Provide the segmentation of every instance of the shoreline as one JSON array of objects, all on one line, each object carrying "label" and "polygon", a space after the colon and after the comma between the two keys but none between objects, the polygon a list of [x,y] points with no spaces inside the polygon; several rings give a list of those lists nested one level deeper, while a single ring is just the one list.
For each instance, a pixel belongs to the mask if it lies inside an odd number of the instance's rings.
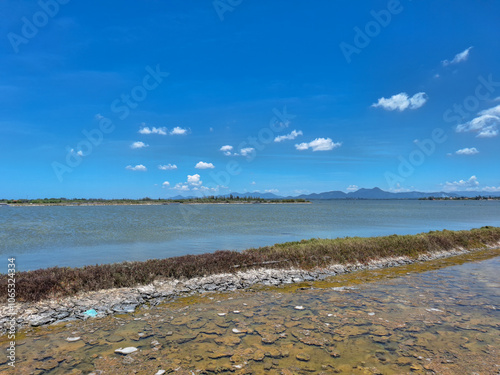
[{"label": "shoreline", "polygon": [[147,206],[190,205],[252,205],[259,204],[257,205],[280,204],[312,204],[312,201],[302,202],[281,202],[222,202],[218,203],[214,202],[190,202],[182,203],[184,202],[161,203],[92,203],[72,204],[70,203],[66,204],[62,203],[46,204],[38,204],[22,203],[20,204],[14,203],[7,204],[3,206],[12,207],[50,207],[59,206],[63,207],[98,206]]},{"label": "shoreline", "polygon": [[500,249],[500,241],[498,243],[484,247],[472,249],[459,248],[455,249],[421,254],[415,258],[407,256],[381,258],[364,263],[333,264],[326,267],[320,267],[309,270],[294,268],[260,268],[232,273],[223,273],[187,279],[177,279],[158,281],[142,286],[110,289],[81,293],[74,296],[36,302],[27,302],[17,303],[13,311],[5,304],[0,304],[0,337],[5,336],[11,326],[12,316],[15,317],[17,331],[40,326],[96,318],[101,318],[111,315],[135,312],[137,308],[144,305],[155,306],[163,303],[167,303],[178,297],[185,297],[207,293],[221,293],[248,289],[256,285],[269,286],[279,286],[296,283],[321,280],[330,277],[365,270],[376,270],[427,262],[481,251],[494,250]]}]

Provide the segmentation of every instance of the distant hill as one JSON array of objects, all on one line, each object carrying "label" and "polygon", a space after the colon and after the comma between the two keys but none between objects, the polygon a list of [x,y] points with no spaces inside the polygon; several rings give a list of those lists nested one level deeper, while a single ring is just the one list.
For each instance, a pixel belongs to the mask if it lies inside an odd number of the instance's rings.
[{"label": "distant hill", "polygon": [[[432,197],[441,198],[449,198],[465,197],[472,198],[478,196],[487,196],[500,197],[500,192],[486,192],[472,191],[450,192],[420,192],[416,191],[406,192],[396,192],[396,193],[385,191],[377,187],[372,188],[361,188],[356,191],[347,193],[340,191],[331,191],[319,193],[303,194],[296,196],[283,197],[272,193],[249,192],[245,193],[234,192],[222,195],[219,197],[229,197],[230,195],[244,197],[251,197],[267,199],[296,198],[300,198],[308,200],[348,199],[416,199]],[[192,198],[178,195],[172,199]]]}]

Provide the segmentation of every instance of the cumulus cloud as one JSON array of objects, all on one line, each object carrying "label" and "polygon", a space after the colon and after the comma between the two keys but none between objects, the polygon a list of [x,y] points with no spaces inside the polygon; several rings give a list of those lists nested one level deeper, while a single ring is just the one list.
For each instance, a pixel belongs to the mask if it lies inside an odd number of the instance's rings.
[{"label": "cumulus cloud", "polygon": [[174,187],[173,189],[181,191],[188,191],[190,190],[189,186],[185,183],[177,183]]},{"label": "cumulus cloud", "polygon": [[469,55],[470,51],[473,47],[472,46],[455,55],[453,59],[451,61],[447,60],[443,60],[442,63],[443,66],[447,66],[451,64],[456,64],[461,62],[466,61]]},{"label": "cumulus cloud", "polygon": [[255,149],[250,147],[246,148],[244,148],[240,149],[240,154],[243,156],[247,156],[254,152]]},{"label": "cumulus cloud", "polygon": [[171,130],[173,131],[170,131],[170,135],[183,135],[187,134],[187,129],[183,128],[176,126],[178,127],[173,127],[175,128]]},{"label": "cumulus cloud", "polygon": [[307,142],[294,145],[297,150],[306,150],[310,148],[314,151],[328,151],[341,146],[342,142],[338,142],[334,143],[331,138],[317,138],[312,141],[307,143]]},{"label": "cumulus cloud", "polygon": [[410,98],[407,93],[403,92],[398,94],[394,95],[389,98],[379,98],[377,103],[372,104],[372,107],[382,107],[383,109],[391,111],[396,110],[403,111],[407,109],[417,109],[423,106],[427,102],[428,98],[427,94],[425,92],[421,92],[417,93]]},{"label": "cumulus cloud", "polygon": [[232,154],[233,146],[229,145],[225,145],[221,147],[220,150],[221,151],[227,156],[231,156]]},{"label": "cumulus cloud", "polygon": [[209,163],[201,161],[195,165],[196,170],[197,169],[212,169],[216,167],[211,163]]},{"label": "cumulus cloud", "polygon": [[479,185],[479,183],[476,176],[472,175],[468,180],[462,180],[451,182],[446,182],[444,185],[444,190],[447,191],[468,190],[476,190],[476,189]]},{"label": "cumulus cloud", "polygon": [[219,190],[223,186],[207,187],[202,185],[203,183],[199,174],[192,175],[187,175],[187,181],[178,183],[172,188],[179,191],[189,191],[214,192]]},{"label": "cumulus cloud", "polygon": [[167,165],[160,165],[159,164],[158,169],[163,170],[176,170],[177,168],[178,167],[174,164],[169,164]]},{"label": "cumulus cloud", "polygon": [[280,142],[286,140],[292,140],[296,138],[297,136],[302,135],[303,135],[303,132],[299,130],[300,131],[293,130],[290,134],[279,136],[277,136],[274,140],[274,142]]},{"label": "cumulus cloud", "polygon": [[271,193],[275,194],[279,192],[279,190],[277,189],[268,189],[263,192],[267,193]]},{"label": "cumulus cloud", "polygon": [[458,155],[473,155],[479,153],[479,151],[474,147],[470,148],[466,148],[460,149],[455,152]]},{"label": "cumulus cloud", "polygon": [[147,169],[144,165],[140,164],[135,166],[128,165],[126,168],[127,170],[136,171],[143,171],[143,172],[147,171]]},{"label": "cumulus cloud", "polygon": [[150,145],[148,145],[141,141],[136,141],[138,142],[133,142],[130,147],[133,149],[136,149],[148,147]]},{"label": "cumulus cloud", "polygon": [[188,175],[187,178],[187,182],[189,185],[196,186],[201,186],[202,184],[201,178],[199,174],[194,174],[196,175]]},{"label": "cumulus cloud", "polygon": [[359,190],[359,187],[356,185],[349,185],[346,190],[349,192],[353,192]]},{"label": "cumulus cloud", "polygon": [[168,181],[164,181],[162,185],[163,188],[165,188],[171,185],[170,184]]},{"label": "cumulus cloud", "polygon": [[476,117],[469,121],[456,127],[456,132],[473,132],[477,133],[476,137],[483,138],[489,138],[497,136],[499,134],[500,118],[500,105],[496,106],[479,112]]},{"label": "cumulus cloud", "polygon": [[154,127],[150,128],[143,125],[143,127],[137,132],[144,135],[156,134],[161,135],[167,135],[167,128],[165,127]]}]

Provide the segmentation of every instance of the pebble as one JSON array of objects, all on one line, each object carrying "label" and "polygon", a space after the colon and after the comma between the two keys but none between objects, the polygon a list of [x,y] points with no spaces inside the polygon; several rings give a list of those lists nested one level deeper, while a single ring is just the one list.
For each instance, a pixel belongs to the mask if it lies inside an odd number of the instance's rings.
[{"label": "pebble", "polygon": [[74,342],[79,340],[82,338],[80,337],[69,337],[65,340],[69,342]]},{"label": "pebble", "polygon": [[368,315],[371,316],[375,315],[375,313],[371,312],[369,312]]},{"label": "pebble", "polygon": [[225,313],[219,313],[216,315],[220,316],[224,316],[227,314]]},{"label": "pebble", "polygon": [[298,306],[293,307],[297,310],[304,310],[304,307],[300,305]]},{"label": "pebble", "polygon": [[158,370],[155,375],[162,375],[166,373],[166,370]]},{"label": "pebble", "polygon": [[136,347],[127,347],[125,348],[120,348],[115,350],[115,352],[121,354],[126,355],[134,352],[138,350]]}]

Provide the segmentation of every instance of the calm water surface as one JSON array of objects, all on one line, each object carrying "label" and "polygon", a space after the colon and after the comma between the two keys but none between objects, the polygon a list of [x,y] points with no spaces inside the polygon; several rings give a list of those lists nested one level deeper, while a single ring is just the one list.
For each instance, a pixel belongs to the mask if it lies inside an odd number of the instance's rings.
[{"label": "calm water surface", "polygon": [[424,231],[446,229],[469,229],[486,225],[500,226],[500,201],[317,201],[311,204],[196,205],[44,207],[0,207],[0,256],[16,256],[18,271],[55,266],[79,266],[88,264],[107,263],[129,260],[142,260],[208,252],[223,249],[239,250],[282,242],[314,237],[331,238],[349,236],[367,236],[397,234],[412,234]]}]

